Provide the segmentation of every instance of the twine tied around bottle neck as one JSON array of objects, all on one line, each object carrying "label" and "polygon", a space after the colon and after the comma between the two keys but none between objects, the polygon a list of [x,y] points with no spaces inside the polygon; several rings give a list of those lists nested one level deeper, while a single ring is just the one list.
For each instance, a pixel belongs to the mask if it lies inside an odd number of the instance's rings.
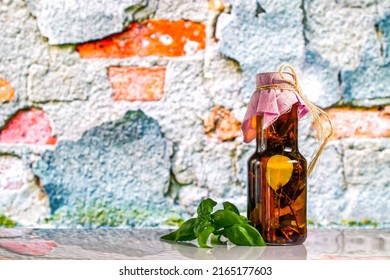
[{"label": "twine tied around bottle neck", "polygon": [[[318,149],[315,153],[313,158],[308,167],[308,175],[311,174],[320,156],[334,132],[332,122],[328,114],[324,111],[310,102],[305,95],[304,95],[300,86],[298,78],[294,68],[290,65],[283,64],[279,69],[279,75],[289,86],[284,85],[280,84],[270,84],[258,86],[256,89],[259,90],[283,90],[296,92],[304,102],[308,108],[309,112],[313,117],[313,125],[316,130],[316,136],[317,140],[321,142],[321,144]],[[284,76],[283,71],[286,67],[290,70],[293,77],[293,81],[289,80]]]}]

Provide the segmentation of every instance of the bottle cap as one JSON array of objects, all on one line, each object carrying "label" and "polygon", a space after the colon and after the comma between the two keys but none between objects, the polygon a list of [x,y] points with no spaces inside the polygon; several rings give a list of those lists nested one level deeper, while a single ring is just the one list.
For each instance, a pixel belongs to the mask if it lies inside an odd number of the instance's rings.
[{"label": "bottle cap", "polygon": [[[300,119],[310,111],[294,87],[280,76],[279,72],[268,72],[266,73],[260,73],[256,75],[256,90],[253,94],[248,105],[246,113],[241,128],[244,138],[244,142],[248,143],[256,138],[256,124],[255,120],[257,115],[263,116],[263,129],[265,129],[278,119],[282,115],[290,111],[292,107],[295,103],[298,103],[298,118]],[[293,83],[293,75],[284,71],[283,75]]]}]

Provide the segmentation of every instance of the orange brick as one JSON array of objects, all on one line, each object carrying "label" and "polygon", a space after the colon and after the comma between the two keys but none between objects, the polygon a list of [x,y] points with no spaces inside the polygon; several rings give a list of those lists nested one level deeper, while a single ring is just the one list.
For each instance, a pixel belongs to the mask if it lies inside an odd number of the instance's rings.
[{"label": "orange brick", "polygon": [[114,100],[139,101],[150,101],[159,100],[163,97],[164,89],[165,74],[166,70],[165,67],[142,68],[138,67],[108,67],[108,76],[114,90]]},{"label": "orange brick", "polygon": [[196,54],[196,52],[205,48],[205,39],[206,37],[204,24],[181,20],[173,22],[168,20],[146,20],[142,22],[135,22],[129,25],[127,29],[123,32],[118,34],[112,35],[104,39],[98,41],[81,44],[77,46],[77,50],[82,58],[122,58],[134,56],[159,56],[176,57]]},{"label": "orange brick", "polygon": [[334,127],[335,135],[334,133],[334,138],[363,137],[373,138],[378,137],[390,137],[390,106],[386,106],[385,108],[357,109],[359,108],[333,108],[326,110],[332,120]]},{"label": "orange brick", "polygon": [[42,110],[36,109],[31,109],[27,110],[21,110],[15,115],[11,118],[5,126],[0,132],[0,143],[25,144],[41,144],[52,145],[56,143],[56,137],[52,136],[52,130],[50,122],[46,115]]},{"label": "orange brick", "polygon": [[227,109],[221,106],[215,106],[213,110],[210,113],[204,124],[205,133],[210,136],[218,139],[222,141],[228,141],[233,140],[237,137],[241,135],[241,131],[240,128],[241,124],[229,109]]},{"label": "orange brick", "polygon": [[221,12],[223,11],[225,7],[224,2],[224,0],[209,0],[208,3],[208,8],[211,10],[213,10]]},{"label": "orange brick", "polygon": [[6,102],[10,101],[14,99],[14,90],[10,83],[7,80],[0,78],[0,102]]}]

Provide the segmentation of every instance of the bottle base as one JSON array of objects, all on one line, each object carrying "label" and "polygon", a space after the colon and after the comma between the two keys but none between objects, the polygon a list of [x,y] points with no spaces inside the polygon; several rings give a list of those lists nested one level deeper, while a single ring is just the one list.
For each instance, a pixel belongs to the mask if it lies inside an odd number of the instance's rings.
[{"label": "bottle base", "polygon": [[274,246],[278,247],[277,246],[281,247],[286,246],[296,246],[301,245],[305,242],[303,241],[304,242],[288,243],[277,243],[265,242],[267,246]]},{"label": "bottle base", "polygon": [[298,238],[293,241],[291,240],[287,241],[282,239],[281,240],[271,241],[264,240],[267,246],[290,246],[301,245],[305,242],[306,238],[306,235]]}]

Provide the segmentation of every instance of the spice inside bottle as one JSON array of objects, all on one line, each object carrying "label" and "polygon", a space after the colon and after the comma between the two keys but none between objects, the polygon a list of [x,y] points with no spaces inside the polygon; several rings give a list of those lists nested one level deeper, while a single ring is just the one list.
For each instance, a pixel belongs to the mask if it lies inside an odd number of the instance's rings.
[{"label": "spice inside bottle", "polygon": [[248,159],[248,218],[253,226],[258,229],[266,243],[273,245],[290,245],[301,244],[305,241],[307,233],[306,208],[307,182],[307,161],[298,151],[298,120],[297,111],[298,105],[296,102],[287,113],[281,115],[270,125],[263,129],[263,115],[257,115],[252,118],[252,124],[256,129],[256,152]]}]

